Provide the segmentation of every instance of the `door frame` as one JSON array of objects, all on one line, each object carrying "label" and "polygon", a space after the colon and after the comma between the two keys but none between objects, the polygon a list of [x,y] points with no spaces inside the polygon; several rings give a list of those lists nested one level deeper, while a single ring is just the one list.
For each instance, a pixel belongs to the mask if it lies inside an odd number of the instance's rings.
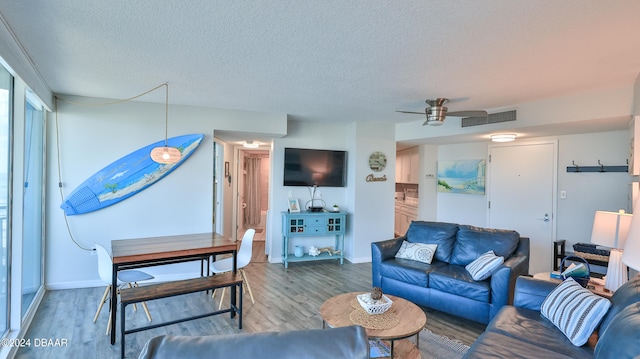
[{"label": "door frame", "polygon": [[223,191],[224,175],[222,165],[224,162],[224,144],[219,143],[217,139],[213,136],[213,171],[212,175],[213,179],[213,193],[212,220],[213,232],[222,234],[224,230],[223,216],[224,214],[224,198]]},{"label": "door frame", "polygon": [[[558,147],[559,143],[558,139],[551,139],[549,140],[527,141],[522,141],[515,142],[490,144],[488,147],[488,156],[489,160],[487,164],[488,168],[486,173],[487,179],[487,183],[490,183],[492,172],[490,156],[493,148],[509,147],[522,146],[545,145],[553,145],[552,166],[552,185],[551,191],[552,197],[551,212],[551,236],[550,249],[553,249],[553,244],[557,239],[557,220],[556,215],[558,212]],[[487,211],[486,223],[490,224],[491,212],[490,206],[491,198],[491,185],[486,185]],[[551,256],[549,260],[553,260]]]}]

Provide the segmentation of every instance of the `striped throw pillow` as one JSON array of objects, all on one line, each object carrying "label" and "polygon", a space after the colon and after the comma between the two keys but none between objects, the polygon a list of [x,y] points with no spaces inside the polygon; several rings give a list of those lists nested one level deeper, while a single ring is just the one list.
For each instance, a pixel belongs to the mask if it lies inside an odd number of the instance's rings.
[{"label": "striped throw pillow", "polygon": [[501,256],[496,256],[494,252],[490,250],[479,257],[472,262],[468,264],[465,268],[469,273],[475,281],[480,281],[490,277],[493,271],[504,262],[504,258]]},{"label": "striped throw pillow", "polygon": [[552,322],[571,342],[574,346],[581,346],[585,344],[590,336],[607,312],[611,304],[609,300],[594,294],[577,283],[573,278],[569,277],[561,283],[552,291],[546,297],[541,306],[541,314]]}]

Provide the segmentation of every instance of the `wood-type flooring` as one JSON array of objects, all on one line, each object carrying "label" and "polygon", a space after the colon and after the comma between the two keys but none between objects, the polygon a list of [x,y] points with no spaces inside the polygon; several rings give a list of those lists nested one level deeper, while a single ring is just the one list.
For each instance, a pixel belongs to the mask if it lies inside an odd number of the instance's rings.
[{"label": "wood-type flooring", "polygon": [[[179,335],[209,335],[248,332],[283,331],[316,328],[322,328],[322,320],[319,313],[319,308],[325,300],[340,293],[356,291],[368,291],[371,287],[371,263],[353,264],[346,261],[343,266],[337,261],[327,261],[292,263],[287,270],[282,264],[268,263],[264,255],[264,242],[255,242],[253,262],[245,268],[257,304],[252,304],[247,292],[244,298],[243,330],[238,329],[237,320],[226,314],[196,320],[127,335],[125,349],[127,358],[136,358],[146,341],[155,336],[164,334]],[[95,324],[91,321],[105,287],[47,291],[25,339],[31,339],[32,346],[21,348],[17,354],[16,358],[118,358],[120,353],[119,336],[115,345],[110,345],[109,338],[105,333],[108,317],[108,310],[106,305]],[[166,321],[217,309],[220,294],[216,293],[215,299],[203,292],[147,302],[154,322]],[[486,327],[477,323],[429,309],[423,308],[427,316],[426,328],[437,334],[471,345]],[[136,313],[130,305],[127,309],[127,328],[146,325],[147,319],[140,307]],[[429,350],[421,345],[421,352]],[[34,346],[36,339],[41,346]],[[46,342],[54,345],[42,346]],[[225,302],[230,299],[226,293]],[[116,327],[119,331],[119,321]]]}]

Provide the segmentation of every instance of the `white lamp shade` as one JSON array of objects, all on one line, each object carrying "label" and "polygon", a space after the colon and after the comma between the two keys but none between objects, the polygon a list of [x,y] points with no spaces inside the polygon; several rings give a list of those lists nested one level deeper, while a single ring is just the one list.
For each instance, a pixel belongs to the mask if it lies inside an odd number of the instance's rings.
[{"label": "white lamp shade", "polygon": [[622,209],[618,212],[596,211],[594,221],[592,232],[591,243],[617,249],[623,249],[628,235],[633,215],[625,213]]},{"label": "white lamp shade", "polygon": [[606,289],[614,291],[627,282],[627,267],[621,262],[622,252],[629,233],[629,229],[634,215],[626,214],[623,209],[618,212],[595,211],[591,242],[593,243],[611,248],[608,264],[606,279],[604,287]]},{"label": "white lamp shade", "polygon": [[[640,215],[634,215],[630,226],[622,257],[622,262],[637,271],[640,271]],[[634,214],[640,214],[640,200],[635,203],[634,210]]]}]

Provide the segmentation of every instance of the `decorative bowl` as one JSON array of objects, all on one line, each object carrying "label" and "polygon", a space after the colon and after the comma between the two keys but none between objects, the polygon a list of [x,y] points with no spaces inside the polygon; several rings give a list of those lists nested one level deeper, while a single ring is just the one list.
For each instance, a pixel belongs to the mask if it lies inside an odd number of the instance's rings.
[{"label": "decorative bowl", "polygon": [[377,314],[381,314],[387,311],[391,307],[393,302],[387,296],[383,294],[381,299],[377,300],[373,300],[370,293],[365,293],[356,296],[359,303],[365,311],[369,314],[373,315]]}]

